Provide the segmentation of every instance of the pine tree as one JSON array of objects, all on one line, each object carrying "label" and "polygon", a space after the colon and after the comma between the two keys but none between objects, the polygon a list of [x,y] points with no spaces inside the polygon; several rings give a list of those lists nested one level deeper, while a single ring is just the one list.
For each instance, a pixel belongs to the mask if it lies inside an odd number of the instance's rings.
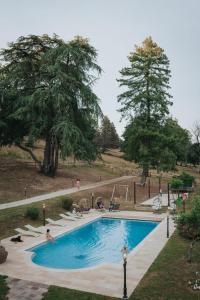
[{"label": "pine tree", "polygon": [[160,48],[150,37],[145,39],[141,47],[136,46],[135,51],[131,53],[128,58],[131,66],[123,68],[120,72],[121,77],[118,81],[123,88],[127,90],[118,96],[118,100],[121,105],[120,111],[123,117],[129,118],[133,121],[133,117],[137,118],[133,125],[137,124],[138,133],[132,133],[138,137],[138,144],[140,151],[140,155],[137,155],[137,159],[143,168],[143,174],[146,176],[151,165],[155,163],[155,158],[151,157],[154,150],[159,151],[157,143],[160,126],[164,121],[169,112],[168,106],[173,104],[170,100],[171,96],[168,92],[170,75],[169,65],[169,61],[162,48]]},{"label": "pine tree", "polygon": [[119,148],[119,137],[116,130],[115,126],[113,122],[111,122],[111,126],[110,128],[111,130],[110,143],[111,146],[110,147],[114,149],[117,148]]},{"label": "pine tree", "polygon": [[100,133],[99,141],[103,152],[107,149],[111,149],[118,148],[119,146],[119,137],[116,131],[114,124],[110,122],[109,118],[106,116],[104,116],[102,120],[102,122],[99,133]]}]

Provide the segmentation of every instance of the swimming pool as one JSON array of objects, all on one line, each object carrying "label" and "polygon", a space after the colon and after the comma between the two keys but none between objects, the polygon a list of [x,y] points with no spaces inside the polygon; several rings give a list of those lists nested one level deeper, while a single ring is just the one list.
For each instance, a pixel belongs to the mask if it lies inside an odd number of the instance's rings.
[{"label": "swimming pool", "polygon": [[74,230],[57,237],[54,243],[50,242],[46,242],[35,247],[27,250],[33,252],[32,261],[36,264],[50,268],[61,269],[77,269],[86,268],[99,265],[105,263],[119,263],[122,259],[121,249],[126,244],[130,252],[135,247],[157,226],[159,222],[155,222],[135,220],[103,218],[101,218]]}]

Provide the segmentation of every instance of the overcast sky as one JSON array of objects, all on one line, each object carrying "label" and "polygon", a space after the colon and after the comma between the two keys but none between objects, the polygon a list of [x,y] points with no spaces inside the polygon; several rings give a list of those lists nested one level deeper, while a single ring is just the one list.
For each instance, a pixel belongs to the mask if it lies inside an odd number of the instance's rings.
[{"label": "overcast sky", "polygon": [[98,62],[104,71],[95,89],[97,94],[101,100],[101,106],[103,111],[114,123],[119,134],[123,132],[125,121],[120,122],[120,114],[116,111],[119,107],[116,96],[121,92],[115,79],[119,76],[119,70],[128,64],[127,56],[134,48],[135,44],[139,45],[146,37],[151,36],[165,51],[171,63],[172,78],[171,83],[174,104],[170,111],[179,121],[182,127],[191,129],[194,122],[200,119],[200,7],[200,0],[70,0],[0,0],[0,48],[6,47],[7,43],[16,40],[20,35],[36,34],[40,35],[45,33],[50,34],[55,33],[67,41],[78,35],[89,38],[90,42],[98,51]]}]

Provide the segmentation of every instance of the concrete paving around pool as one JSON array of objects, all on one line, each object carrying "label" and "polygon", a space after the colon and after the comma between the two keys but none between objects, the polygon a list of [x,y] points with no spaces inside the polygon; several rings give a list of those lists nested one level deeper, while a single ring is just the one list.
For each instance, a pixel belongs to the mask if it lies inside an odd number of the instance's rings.
[{"label": "concrete paving around pool", "polygon": [[[6,262],[0,266],[0,274],[12,277],[50,285],[53,285],[105,295],[115,297],[122,297],[123,285],[123,267],[122,263],[118,264],[105,264],[90,268],[74,270],[62,270],[47,268],[34,264],[31,259],[32,253],[25,250],[37,245],[46,240],[43,234],[37,238],[29,237],[23,237],[24,242],[15,244],[10,241],[10,238],[2,240],[2,245],[4,245],[9,254]],[[166,236],[166,215],[162,214],[157,217],[153,213],[147,212],[126,211],[106,213],[101,213],[94,211],[84,216],[86,218],[75,221],[62,221],[67,226],[61,227],[50,225],[52,235],[56,236],[83,225],[100,217],[115,217],[136,219],[161,221],[159,225],[136,247],[129,253],[127,263],[127,278],[128,296],[132,293],[152,263],[158,255],[168,240]],[[173,233],[175,228],[172,220],[170,220],[170,235]]]},{"label": "concrete paving around pool", "polygon": [[[155,199],[158,198],[158,195],[145,201],[141,203],[141,205],[146,206],[152,206],[154,202]],[[168,194],[162,194],[161,200],[162,202],[162,206],[167,207],[168,205]],[[175,194],[170,194],[170,205],[174,202],[177,197],[177,195]]]}]

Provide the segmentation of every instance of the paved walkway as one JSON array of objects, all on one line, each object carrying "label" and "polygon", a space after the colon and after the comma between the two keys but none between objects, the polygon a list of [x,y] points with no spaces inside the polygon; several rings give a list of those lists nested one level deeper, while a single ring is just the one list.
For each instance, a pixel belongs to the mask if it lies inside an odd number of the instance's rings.
[{"label": "paved walkway", "polygon": [[[158,198],[158,195],[145,201],[141,203],[141,205],[146,206],[152,206],[155,199]],[[162,194],[162,199],[161,197],[162,202],[162,206],[163,206],[167,207],[168,205],[168,194]],[[178,196],[174,194],[170,194],[170,203],[173,202],[174,202],[174,201],[177,197]]]},{"label": "paved walkway", "polygon": [[95,188],[125,180],[131,179],[134,177],[132,176],[124,176],[120,177],[103,181],[97,183],[93,183],[80,187],[80,189],[77,189],[77,187],[70,188],[61,190],[54,192],[33,197],[8,203],[2,204],[0,206],[0,210],[21,206],[37,202],[42,201],[60,196],[67,195]]},{"label": "paved walkway", "polygon": [[47,285],[40,283],[29,281],[21,280],[16,278],[12,278],[8,277],[6,280],[9,288],[9,291],[7,297],[8,300],[29,300],[27,299],[35,300],[39,300],[43,298],[43,296],[42,295],[48,291],[48,285]]}]

